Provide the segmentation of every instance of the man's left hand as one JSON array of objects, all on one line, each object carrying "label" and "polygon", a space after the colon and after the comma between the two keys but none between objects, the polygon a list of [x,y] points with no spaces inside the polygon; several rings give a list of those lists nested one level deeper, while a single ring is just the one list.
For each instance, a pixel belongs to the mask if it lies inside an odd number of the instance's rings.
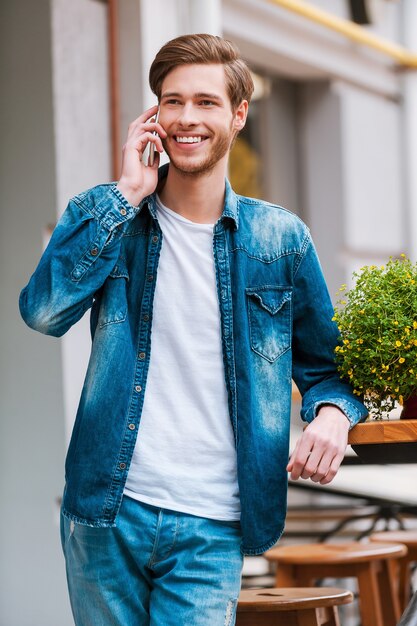
[{"label": "man's left hand", "polygon": [[297,443],[287,466],[287,471],[291,473],[291,479],[295,480],[301,477],[305,479],[309,478],[313,481],[322,484],[329,484],[336,474],[344,456],[347,444],[350,422],[343,412],[335,406],[326,405],[321,407],[316,417],[305,429]]}]

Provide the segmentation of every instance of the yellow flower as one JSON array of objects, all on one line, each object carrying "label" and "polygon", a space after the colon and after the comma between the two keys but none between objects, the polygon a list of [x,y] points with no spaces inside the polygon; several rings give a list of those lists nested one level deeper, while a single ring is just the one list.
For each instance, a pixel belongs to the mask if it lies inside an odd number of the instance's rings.
[{"label": "yellow flower", "polygon": [[395,320],[393,323],[394,325],[398,326],[398,321]]},{"label": "yellow flower", "polygon": [[400,257],[405,258],[406,258],[406,256],[403,252],[402,254],[401,252]]},{"label": "yellow flower", "polygon": [[400,340],[399,342],[398,339],[395,343],[395,344],[397,347],[401,347],[402,344]]},{"label": "yellow flower", "polygon": [[401,364],[405,362],[405,358],[401,357],[399,360],[400,365]]},{"label": "yellow flower", "polygon": [[348,339],[344,339],[343,342],[346,346],[347,345],[349,344],[349,340]]},{"label": "yellow flower", "polygon": [[409,369],[409,373],[414,373],[414,371],[411,367],[411,369]]},{"label": "yellow flower", "polygon": [[417,321],[413,321],[413,328],[416,329],[417,329]]}]

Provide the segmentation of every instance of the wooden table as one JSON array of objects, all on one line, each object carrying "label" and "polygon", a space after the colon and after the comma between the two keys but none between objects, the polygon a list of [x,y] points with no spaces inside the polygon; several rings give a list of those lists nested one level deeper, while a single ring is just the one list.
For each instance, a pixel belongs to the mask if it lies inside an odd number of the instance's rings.
[{"label": "wooden table", "polygon": [[382,420],[369,420],[363,423],[356,425],[349,433],[349,443],[355,452],[364,463],[378,463],[382,464],[391,463],[417,463],[417,419],[384,419]]},{"label": "wooden table", "polygon": [[383,419],[379,420],[370,420],[356,425],[349,433],[349,444],[364,444],[417,442],[417,419]]}]

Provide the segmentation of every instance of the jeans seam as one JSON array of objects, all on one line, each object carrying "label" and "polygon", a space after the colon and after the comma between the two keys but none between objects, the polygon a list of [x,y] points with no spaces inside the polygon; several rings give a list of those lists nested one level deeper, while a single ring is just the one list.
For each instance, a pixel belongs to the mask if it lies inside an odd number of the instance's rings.
[{"label": "jeans seam", "polygon": [[148,567],[152,569],[154,565],[158,562],[155,558],[158,547],[159,538],[160,538],[162,524],[163,518],[163,514],[162,510],[160,510],[158,516],[157,526],[155,536],[154,544],[151,556],[148,563]]},{"label": "jeans seam", "polygon": [[158,564],[159,563],[160,563],[170,556],[174,548],[176,543],[179,530],[181,526],[181,520],[179,516],[177,514],[176,518],[176,522],[175,529],[172,542],[168,549],[165,552],[163,557],[157,560],[152,559],[155,555],[156,549],[153,551],[151,559],[152,563],[153,566]]}]

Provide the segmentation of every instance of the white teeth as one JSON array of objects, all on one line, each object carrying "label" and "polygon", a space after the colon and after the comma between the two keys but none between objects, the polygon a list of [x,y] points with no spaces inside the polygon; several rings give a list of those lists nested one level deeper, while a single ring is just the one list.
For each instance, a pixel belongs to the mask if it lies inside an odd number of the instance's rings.
[{"label": "white teeth", "polygon": [[175,137],[176,141],[180,143],[198,143],[202,141],[202,137],[188,137],[182,136],[184,137],[178,136]]}]

